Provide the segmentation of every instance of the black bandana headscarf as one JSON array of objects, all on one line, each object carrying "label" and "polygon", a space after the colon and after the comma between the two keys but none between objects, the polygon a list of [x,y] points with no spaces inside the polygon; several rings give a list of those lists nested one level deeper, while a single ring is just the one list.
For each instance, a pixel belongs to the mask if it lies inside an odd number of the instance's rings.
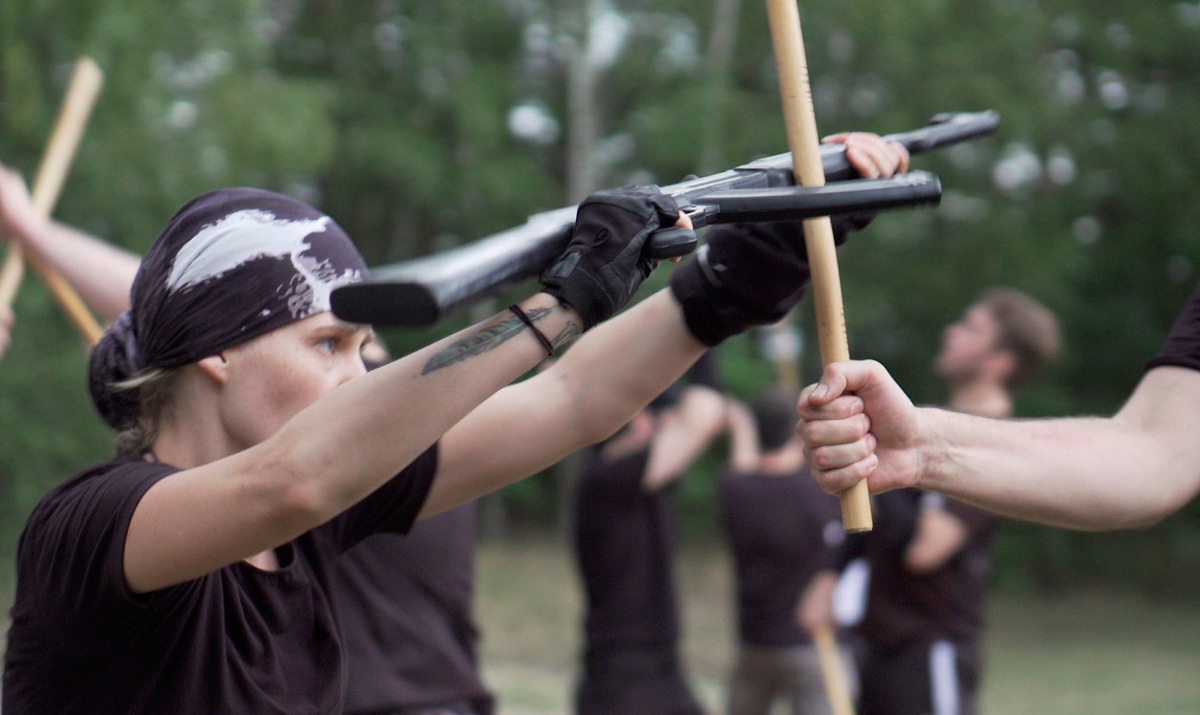
[{"label": "black bandana headscarf", "polygon": [[130,391],[114,389],[113,385],[147,368],[174,368],[198,361],[290,323],[330,309],[329,295],[335,287],[364,279],[368,272],[364,261],[344,231],[330,217],[290,197],[259,189],[237,188],[214,191],[193,199],[177,212],[143,258],[131,290],[131,309],[112,325],[90,354],[89,388],[94,403],[107,423],[120,430],[132,425],[139,413]]}]

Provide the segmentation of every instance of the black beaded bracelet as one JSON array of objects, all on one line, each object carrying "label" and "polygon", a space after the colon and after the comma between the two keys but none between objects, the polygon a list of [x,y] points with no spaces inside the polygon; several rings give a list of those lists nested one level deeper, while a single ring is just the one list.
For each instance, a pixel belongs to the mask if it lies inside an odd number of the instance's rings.
[{"label": "black beaded bracelet", "polygon": [[556,357],[552,343],[542,331],[535,326],[533,322],[529,317],[517,304],[509,305],[509,310],[513,313],[524,323],[529,327],[548,353],[548,357]]}]

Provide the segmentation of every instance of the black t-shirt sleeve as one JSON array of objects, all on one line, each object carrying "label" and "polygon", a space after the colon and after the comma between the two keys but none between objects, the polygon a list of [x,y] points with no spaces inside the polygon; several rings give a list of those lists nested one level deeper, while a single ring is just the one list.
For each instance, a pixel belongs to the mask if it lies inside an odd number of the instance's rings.
[{"label": "black t-shirt sleeve", "polygon": [[36,508],[21,538],[18,578],[27,582],[35,592],[42,594],[41,607],[66,620],[110,622],[116,612],[136,606],[143,601],[128,588],[123,569],[124,547],[132,514],[143,496],[155,483],[176,470],[167,466],[133,462],[111,468],[105,467],[74,479],[50,494]]},{"label": "black t-shirt sleeve", "polygon": [[876,528],[872,531],[846,534],[832,561],[840,571],[846,568],[853,560],[866,555],[869,540],[877,539],[897,551],[904,551],[915,532],[917,513],[917,497],[908,490],[895,490],[873,497],[872,505],[876,515]]},{"label": "black t-shirt sleeve", "polygon": [[878,522],[874,533],[898,551],[903,551],[912,539],[916,531],[920,495],[912,489],[901,489],[884,493],[875,497],[873,505],[878,515]]},{"label": "black t-shirt sleeve", "polygon": [[846,534],[840,545],[835,549],[831,559],[832,566],[839,572],[845,570],[852,561],[865,556],[869,532],[852,532]]},{"label": "black t-shirt sleeve", "polygon": [[1200,284],[1198,284],[1165,340],[1158,354],[1145,363],[1146,370],[1161,366],[1176,366],[1200,370]]},{"label": "black t-shirt sleeve", "polygon": [[354,506],[341,514],[331,522],[340,550],[346,550],[372,534],[383,532],[408,533],[422,508],[430,490],[438,465],[438,445],[435,443],[398,474]]}]

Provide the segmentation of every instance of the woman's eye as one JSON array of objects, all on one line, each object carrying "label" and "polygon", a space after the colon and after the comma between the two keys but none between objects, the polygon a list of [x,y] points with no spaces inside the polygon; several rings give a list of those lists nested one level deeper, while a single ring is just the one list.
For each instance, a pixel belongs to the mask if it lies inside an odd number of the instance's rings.
[{"label": "woman's eye", "polygon": [[324,352],[331,354],[335,351],[338,341],[336,338],[328,338],[320,341],[318,344],[318,348]]}]

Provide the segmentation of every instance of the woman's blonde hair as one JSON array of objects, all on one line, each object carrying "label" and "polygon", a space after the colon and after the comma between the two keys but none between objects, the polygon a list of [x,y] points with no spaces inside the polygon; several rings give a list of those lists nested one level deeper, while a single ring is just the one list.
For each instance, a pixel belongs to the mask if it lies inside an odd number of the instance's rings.
[{"label": "woman's blonde hair", "polygon": [[182,368],[148,368],[127,379],[114,384],[112,389],[132,393],[132,397],[138,408],[138,416],[130,425],[119,432],[115,439],[115,451],[119,458],[139,458],[151,452],[160,430],[162,416],[173,400]]}]

